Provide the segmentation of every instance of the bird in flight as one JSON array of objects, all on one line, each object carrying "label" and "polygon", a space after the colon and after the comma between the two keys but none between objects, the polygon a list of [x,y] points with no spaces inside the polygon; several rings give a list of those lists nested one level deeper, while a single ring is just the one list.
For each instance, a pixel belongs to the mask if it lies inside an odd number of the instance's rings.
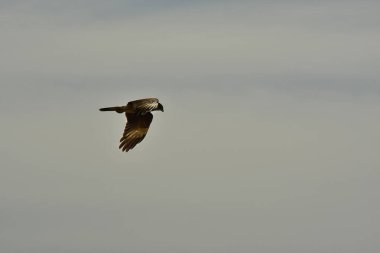
[{"label": "bird in flight", "polygon": [[159,101],[157,98],[146,98],[128,102],[126,106],[120,106],[101,108],[98,110],[103,111],[114,111],[118,113],[125,113],[127,121],[123,134],[120,141],[119,149],[126,152],[133,148],[144,139],[148,131],[150,125],[152,121],[153,117],[152,111],[164,111],[163,105]]}]

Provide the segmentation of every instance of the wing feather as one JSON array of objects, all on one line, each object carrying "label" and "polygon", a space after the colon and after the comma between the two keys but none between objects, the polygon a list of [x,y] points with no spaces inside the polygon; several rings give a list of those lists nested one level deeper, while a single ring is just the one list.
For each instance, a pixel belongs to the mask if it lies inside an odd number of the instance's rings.
[{"label": "wing feather", "polygon": [[156,98],[144,98],[146,99],[141,99],[129,102],[136,112],[138,114],[145,114],[145,113],[153,111],[153,110],[158,108],[159,104],[159,100]]},{"label": "wing feather", "polygon": [[126,152],[133,148],[144,139],[149,129],[150,124],[152,121],[153,117],[152,113],[148,112],[147,113],[138,115],[134,114],[127,114],[127,123],[124,130],[123,135],[120,140],[119,150],[120,149]]}]

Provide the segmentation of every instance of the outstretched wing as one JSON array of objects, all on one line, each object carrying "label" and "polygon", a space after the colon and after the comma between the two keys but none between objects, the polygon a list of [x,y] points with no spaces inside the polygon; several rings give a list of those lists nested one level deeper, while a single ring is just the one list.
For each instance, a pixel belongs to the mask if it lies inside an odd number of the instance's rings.
[{"label": "outstretched wing", "polygon": [[148,112],[147,113],[138,115],[136,114],[127,114],[127,123],[125,127],[123,135],[120,141],[119,149],[126,152],[133,148],[144,139],[148,131],[150,125],[152,121],[153,117],[152,113]]},{"label": "outstretched wing", "polygon": [[130,104],[137,114],[144,114],[158,108],[159,104],[159,100],[156,98],[144,98],[146,99],[141,99],[129,102],[128,104]]}]

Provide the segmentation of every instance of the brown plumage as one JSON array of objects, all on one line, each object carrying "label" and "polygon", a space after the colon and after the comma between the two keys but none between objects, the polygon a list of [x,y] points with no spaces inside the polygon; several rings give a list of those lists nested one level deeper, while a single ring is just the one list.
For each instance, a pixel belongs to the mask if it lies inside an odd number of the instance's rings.
[{"label": "brown plumage", "polygon": [[153,114],[150,112],[159,110],[163,112],[164,110],[162,105],[157,98],[146,98],[128,102],[126,106],[121,106],[102,108],[98,109],[101,111],[115,111],[118,113],[125,113],[127,120],[123,135],[120,140],[119,149],[126,152],[133,148],[144,139],[147,133],[153,118]]}]

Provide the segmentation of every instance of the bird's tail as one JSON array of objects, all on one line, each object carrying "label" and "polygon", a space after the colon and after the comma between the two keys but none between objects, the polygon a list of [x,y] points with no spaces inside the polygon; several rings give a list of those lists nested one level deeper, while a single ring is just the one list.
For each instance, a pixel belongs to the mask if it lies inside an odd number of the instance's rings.
[{"label": "bird's tail", "polygon": [[125,107],[123,106],[118,106],[116,107],[111,107],[101,108],[98,110],[103,111],[116,111],[117,113],[121,113],[125,112]]}]

